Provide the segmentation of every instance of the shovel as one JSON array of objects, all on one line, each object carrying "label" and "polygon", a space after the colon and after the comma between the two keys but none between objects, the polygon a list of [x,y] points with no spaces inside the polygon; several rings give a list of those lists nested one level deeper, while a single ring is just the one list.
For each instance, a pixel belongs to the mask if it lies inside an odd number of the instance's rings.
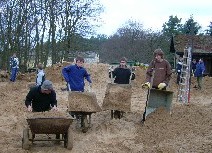
[{"label": "shovel", "polygon": [[153,81],[154,77],[155,69],[153,66],[152,70],[152,74],[150,82],[150,86],[147,91],[147,98],[145,106],[145,110],[143,114],[143,117],[141,122],[144,123],[145,119],[146,121],[146,116],[150,113],[154,111],[155,109],[150,110],[150,109],[147,110],[149,100],[150,96],[150,92],[152,88]]}]

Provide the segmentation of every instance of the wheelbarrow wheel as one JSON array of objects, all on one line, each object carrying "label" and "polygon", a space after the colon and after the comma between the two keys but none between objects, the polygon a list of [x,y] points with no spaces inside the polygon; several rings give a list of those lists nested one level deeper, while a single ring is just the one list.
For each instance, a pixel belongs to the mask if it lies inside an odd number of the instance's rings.
[{"label": "wheelbarrow wheel", "polygon": [[65,139],[64,143],[64,147],[68,149],[69,150],[71,150],[73,147],[73,139],[72,130],[70,126],[66,135],[65,133],[65,135],[64,139]]},{"label": "wheelbarrow wheel", "polygon": [[27,128],[26,127],[23,131],[22,144],[22,148],[26,150],[29,150],[29,129]]},{"label": "wheelbarrow wheel", "polygon": [[87,115],[82,115],[81,122],[82,132],[85,133],[88,131],[88,126],[89,126],[88,122]]},{"label": "wheelbarrow wheel", "polygon": [[114,113],[114,118],[117,119],[119,118],[120,120],[121,116],[121,112],[117,110],[115,110]]}]

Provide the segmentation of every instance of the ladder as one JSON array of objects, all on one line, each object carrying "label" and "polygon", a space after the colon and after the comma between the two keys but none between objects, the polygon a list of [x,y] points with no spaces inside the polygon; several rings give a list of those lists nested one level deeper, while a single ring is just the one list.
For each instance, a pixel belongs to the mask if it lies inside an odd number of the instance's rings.
[{"label": "ladder", "polygon": [[191,61],[192,57],[191,52],[191,47],[187,47],[189,48],[185,48],[184,51],[182,66],[180,78],[180,84],[179,82],[178,92],[177,101],[181,102],[185,104],[189,104],[190,94],[190,84],[191,68]]}]

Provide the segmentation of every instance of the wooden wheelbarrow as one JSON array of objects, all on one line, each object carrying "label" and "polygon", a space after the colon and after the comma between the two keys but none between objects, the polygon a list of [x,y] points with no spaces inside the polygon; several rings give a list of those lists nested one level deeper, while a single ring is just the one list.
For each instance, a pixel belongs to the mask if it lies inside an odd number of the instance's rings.
[{"label": "wooden wheelbarrow", "polygon": [[[73,141],[72,130],[70,127],[71,122],[72,124],[73,119],[71,118],[48,118],[42,117],[44,118],[31,118],[27,119],[28,127],[23,130],[22,144],[22,148],[28,150],[30,147],[30,140],[33,144],[33,142],[38,141],[64,141],[64,147],[70,150],[73,148]],[[49,137],[46,139],[38,139],[34,136],[37,134],[47,134],[45,135],[52,134],[56,134],[56,139],[49,139]],[[62,134],[62,138],[60,138],[60,134]],[[31,134],[30,136],[30,132],[31,130]]]}]

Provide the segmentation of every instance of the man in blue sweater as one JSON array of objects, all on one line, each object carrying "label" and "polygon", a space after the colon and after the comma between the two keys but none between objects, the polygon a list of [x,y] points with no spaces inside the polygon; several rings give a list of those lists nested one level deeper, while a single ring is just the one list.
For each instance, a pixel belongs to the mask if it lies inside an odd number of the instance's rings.
[{"label": "man in blue sweater", "polygon": [[199,88],[201,90],[202,89],[203,75],[205,70],[205,66],[203,60],[200,58],[198,63],[196,65],[195,75],[194,73],[195,77],[197,77],[198,90]]},{"label": "man in blue sweater", "polygon": [[75,61],[76,63],[74,65],[70,65],[65,67],[62,69],[62,73],[64,78],[67,83],[68,87],[68,90],[75,91],[79,91],[84,92],[84,87],[85,85],[84,80],[85,77],[90,84],[91,86],[92,80],[91,82],[90,76],[87,72],[85,68],[83,67],[84,61],[85,60],[81,57],[77,57]]},{"label": "man in blue sweater", "polygon": [[[85,77],[90,84],[91,87],[92,80],[91,82],[90,76],[87,72],[85,68],[83,66],[84,62],[84,58],[80,57],[78,57],[75,59],[75,63],[76,64],[67,66],[62,69],[62,73],[64,78],[67,83],[68,92],[69,91],[77,91],[84,92],[84,87],[85,85],[84,80]],[[71,116],[74,117],[75,113],[76,112],[71,112]]]}]

